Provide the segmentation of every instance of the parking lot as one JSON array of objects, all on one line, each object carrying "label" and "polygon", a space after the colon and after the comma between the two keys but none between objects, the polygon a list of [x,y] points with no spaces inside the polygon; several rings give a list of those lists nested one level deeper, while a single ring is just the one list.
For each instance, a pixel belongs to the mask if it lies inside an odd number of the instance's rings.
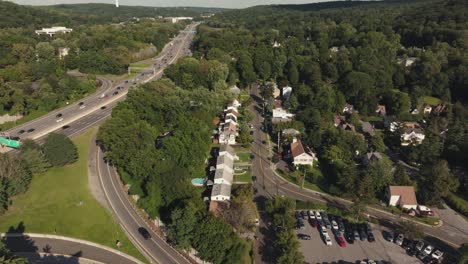
[{"label": "parking lot", "polygon": [[392,263],[406,263],[411,264],[422,263],[417,258],[408,256],[403,248],[393,243],[386,241],[383,236],[383,228],[372,224],[372,228],[375,238],[375,242],[361,241],[356,241],[352,244],[346,243],[346,247],[340,247],[336,238],[333,234],[332,230],[328,227],[328,232],[332,241],[332,246],[327,246],[322,238],[318,229],[311,226],[310,221],[304,221],[305,229],[298,229],[295,231],[299,234],[306,234],[310,236],[311,240],[300,240],[301,249],[304,255],[306,263],[331,263],[340,261],[344,261],[350,263],[359,263],[358,261],[364,260],[385,261]]}]

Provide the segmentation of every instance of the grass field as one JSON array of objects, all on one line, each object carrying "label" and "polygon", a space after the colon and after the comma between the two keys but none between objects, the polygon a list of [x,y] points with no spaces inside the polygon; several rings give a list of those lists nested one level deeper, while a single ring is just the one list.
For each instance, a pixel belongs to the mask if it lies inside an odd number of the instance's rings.
[{"label": "grass field", "polygon": [[432,106],[434,106],[442,102],[441,101],[439,98],[428,96],[424,96],[420,98],[420,101],[423,103],[428,104]]},{"label": "grass field", "polygon": [[240,182],[244,182],[251,183],[252,181],[252,174],[250,170],[249,170],[242,174],[235,174],[234,177],[234,181]]},{"label": "grass field", "polygon": [[[289,175],[287,175],[283,172],[280,170],[276,170],[276,171],[281,177],[289,182],[299,186],[301,186],[302,183],[298,183],[296,179],[293,177]],[[310,182],[306,179],[305,179],[303,188],[304,187],[305,189],[309,189],[311,190],[320,192],[324,192],[319,186],[315,184]]]},{"label": "grass field", "polygon": [[0,231],[5,232],[11,227],[16,227],[22,222],[25,228],[24,232],[54,234],[72,237],[87,240],[114,248],[117,239],[121,241],[123,245],[120,250],[145,262],[146,260],[128,239],[122,229],[111,217],[110,213],[97,202],[90,192],[88,186],[87,157],[92,137],[98,128],[94,128],[81,135],[73,140],[78,147],[79,155],[78,161],[73,164],[59,168],[53,168],[44,174],[34,175],[30,188],[25,194],[13,198],[13,204],[5,214],[0,217]]},{"label": "grass field", "polygon": [[239,153],[235,154],[239,157],[239,161],[237,162],[250,162],[251,160],[250,156],[251,154],[247,152],[248,153]]}]

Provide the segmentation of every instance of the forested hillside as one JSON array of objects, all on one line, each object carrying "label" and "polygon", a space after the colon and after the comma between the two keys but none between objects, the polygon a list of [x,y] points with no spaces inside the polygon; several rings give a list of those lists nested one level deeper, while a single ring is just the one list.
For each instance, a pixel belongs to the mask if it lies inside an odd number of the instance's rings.
[{"label": "forested hillside", "polygon": [[[277,132],[289,126],[305,128],[301,138],[318,152],[322,174],[314,175],[310,180],[334,194],[371,200],[380,199],[387,184],[413,184],[420,189],[419,196],[421,203],[436,204],[452,192],[466,193],[468,182],[462,175],[451,173],[468,164],[467,119],[468,49],[468,22],[466,1],[457,0],[440,1],[393,1],[367,4],[333,3],[292,6],[256,7],[217,14],[207,24],[200,26],[195,45],[195,56],[225,62],[229,68],[229,81],[246,87],[255,80],[274,81],[280,85],[290,84],[293,88],[292,96],[282,104],[297,116],[292,124],[266,125],[274,138]],[[383,129],[386,120],[419,122],[426,133],[422,144],[406,147],[401,146],[398,132],[390,133]],[[363,154],[373,151],[385,152],[385,145],[420,171],[409,177],[401,167],[392,172],[392,162],[386,157],[372,166],[356,166]],[[338,129],[332,124],[336,115],[343,115],[343,120],[352,124],[356,132]],[[370,121],[377,129],[375,137],[363,137],[361,122]],[[357,112],[348,116],[342,113],[346,103],[353,105]],[[428,115],[423,113],[423,109],[437,106],[442,111]],[[384,115],[375,112],[378,104],[387,108]]]},{"label": "forested hillside", "polygon": [[[106,22],[102,24],[80,24],[80,20],[85,18],[77,15],[17,5],[8,2],[0,1],[0,73],[0,115],[7,113],[11,115],[27,115],[47,112],[69,101],[77,100],[93,91],[97,85],[94,74],[121,74],[126,72],[129,64],[143,58],[135,56],[140,50],[149,48],[155,51],[148,56],[155,56],[176,32],[184,27],[184,23],[174,24],[160,20],[123,21],[118,24]],[[72,28],[73,32],[65,34],[59,34],[52,36],[35,34],[34,30],[51,26],[66,26]],[[67,70],[78,70],[83,73],[91,74],[87,78],[81,80],[67,74]]]}]

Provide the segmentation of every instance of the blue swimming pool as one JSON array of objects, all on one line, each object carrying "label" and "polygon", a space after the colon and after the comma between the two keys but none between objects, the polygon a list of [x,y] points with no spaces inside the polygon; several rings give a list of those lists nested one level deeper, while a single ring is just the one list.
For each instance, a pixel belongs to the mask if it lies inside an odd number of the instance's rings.
[{"label": "blue swimming pool", "polygon": [[191,180],[192,184],[196,186],[203,186],[203,185],[205,181],[205,179],[201,178],[195,178]]}]

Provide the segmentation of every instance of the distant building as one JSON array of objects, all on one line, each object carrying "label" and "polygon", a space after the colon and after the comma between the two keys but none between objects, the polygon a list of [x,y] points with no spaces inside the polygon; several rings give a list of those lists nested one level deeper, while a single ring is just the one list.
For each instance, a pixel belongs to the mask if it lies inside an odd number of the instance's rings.
[{"label": "distant building", "polygon": [[300,132],[298,130],[291,128],[287,128],[289,129],[284,129],[282,132],[283,135],[292,136],[296,136],[300,135]]},{"label": "distant building", "polygon": [[273,48],[277,48],[281,47],[281,44],[275,40],[273,44],[272,43]]},{"label": "distant building", "polygon": [[193,17],[166,17],[165,19],[175,24],[176,23],[177,23],[184,20],[193,20]]},{"label": "distant building", "polygon": [[315,160],[317,160],[316,155],[316,154],[312,152],[309,148],[303,146],[302,142],[296,138],[294,138],[292,143],[290,147],[291,148],[291,152],[293,159],[293,164],[294,166],[305,165],[313,166],[314,159]]},{"label": "distant building", "polygon": [[62,47],[58,49],[58,53],[60,54],[58,54],[60,59],[65,58],[63,57],[68,56],[70,48],[64,47]]},{"label": "distant building", "polygon": [[413,64],[419,60],[419,58],[415,57],[410,57],[406,58],[401,58],[397,59],[397,63],[403,65],[405,67],[409,67],[413,65]]},{"label": "distant building", "polygon": [[219,156],[223,156],[225,155],[230,156],[231,159],[235,160],[239,160],[239,157],[236,155],[234,150],[232,146],[228,145],[221,145],[219,151]]},{"label": "distant building", "polygon": [[224,156],[218,156],[217,160],[216,169],[217,170],[224,169],[228,171],[229,172],[233,173],[233,169],[234,159],[231,157],[227,155],[222,155]]},{"label": "distant building", "polygon": [[375,134],[374,128],[370,122],[366,122],[361,120],[359,121],[360,123],[362,128],[362,132],[365,134],[369,135],[369,136],[373,137]]},{"label": "distant building", "polygon": [[425,138],[424,130],[418,123],[412,122],[406,122],[401,125],[401,146],[418,145],[422,143],[422,142]]},{"label": "distant building", "polygon": [[431,114],[432,110],[432,106],[429,105],[425,105],[424,108],[424,114]]},{"label": "distant building", "polygon": [[392,206],[397,206],[403,209],[412,209],[416,210],[418,205],[414,188],[413,186],[389,186],[386,192],[387,197],[389,201],[389,205]]},{"label": "distant building", "polygon": [[63,33],[69,33],[73,31],[73,29],[64,27],[54,27],[50,28],[42,28],[42,30],[35,30],[35,33],[38,35],[47,35],[52,36],[56,34]]}]

